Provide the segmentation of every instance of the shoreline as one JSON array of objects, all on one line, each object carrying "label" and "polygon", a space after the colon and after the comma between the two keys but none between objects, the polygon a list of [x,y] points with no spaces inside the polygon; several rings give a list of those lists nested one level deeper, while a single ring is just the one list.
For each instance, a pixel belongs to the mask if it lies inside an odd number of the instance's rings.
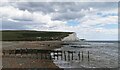
[{"label": "shoreline", "polygon": [[[53,63],[53,60],[43,60],[32,58],[26,57],[28,58],[22,58],[14,57],[8,56],[10,57],[4,57],[6,56],[2,55],[2,61],[3,69],[6,68],[54,68],[61,69]],[[5,49],[3,50],[7,50],[19,48],[34,48],[32,49],[36,48],[38,49],[49,50],[47,49],[52,50],[58,48],[60,48],[62,43],[62,41],[2,41],[2,50]],[[22,65],[21,63],[22,61]]]}]

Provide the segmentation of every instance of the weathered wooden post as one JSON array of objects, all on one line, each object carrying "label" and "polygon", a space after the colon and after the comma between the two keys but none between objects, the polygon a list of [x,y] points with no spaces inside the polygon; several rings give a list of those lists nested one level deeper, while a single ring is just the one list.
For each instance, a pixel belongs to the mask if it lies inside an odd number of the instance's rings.
[{"label": "weathered wooden post", "polygon": [[40,49],[39,53],[40,51],[40,58],[42,61],[42,53]]},{"label": "weathered wooden post", "polygon": [[46,54],[46,52],[44,52],[44,59],[47,59]]},{"label": "weathered wooden post", "polygon": [[46,59],[46,54],[47,53],[43,52],[43,59]]},{"label": "weathered wooden post", "polygon": [[32,52],[30,48],[29,51],[29,55],[31,55],[30,58],[32,56]]},{"label": "weathered wooden post", "polygon": [[64,50],[64,58],[66,62],[66,52]]},{"label": "weathered wooden post", "polygon": [[88,52],[88,62],[89,60],[89,50]]},{"label": "weathered wooden post", "polygon": [[57,55],[56,53],[57,57],[57,60],[59,60],[59,56],[58,51],[57,49]]},{"label": "weathered wooden post", "polygon": [[25,52],[27,56],[28,52],[27,54],[28,50],[28,49],[26,47]]},{"label": "weathered wooden post", "polygon": [[11,55],[11,50],[9,50],[9,55]]},{"label": "weathered wooden post", "polygon": [[53,58],[55,61],[55,51],[51,51],[53,52]]},{"label": "weathered wooden post", "polygon": [[16,50],[16,48],[14,51],[15,57],[17,53]]},{"label": "weathered wooden post", "polygon": [[79,59],[80,61],[80,50],[78,54]]},{"label": "weathered wooden post", "polygon": [[82,53],[82,62],[84,59],[83,54],[83,50]]},{"label": "weathered wooden post", "polygon": [[62,51],[60,51],[61,61],[62,59]]},{"label": "weathered wooden post", "polygon": [[38,54],[39,56],[38,50],[36,50],[36,56],[37,60],[39,58]]},{"label": "weathered wooden post", "polygon": [[5,55],[5,50],[3,50],[3,55]]},{"label": "weathered wooden post", "polygon": [[46,58],[44,59],[48,59],[48,54],[49,53],[45,52],[45,56]]},{"label": "weathered wooden post", "polygon": [[40,58],[42,59],[42,51],[40,54]]},{"label": "weathered wooden post", "polygon": [[20,53],[22,56],[22,49],[20,49]]},{"label": "weathered wooden post", "polygon": [[50,60],[52,60],[52,54],[51,56],[52,51],[50,51]]},{"label": "weathered wooden post", "polygon": [[70,51],[68,51],[68,61],[70,61]]},{"label": "weathered wooden post", "polygon": [[71,52],[72,54],[72,61],[73,59],[73,51]]},{"label": "weathered wooden post", "polygon": [[34,49],[34,54],[38,55],[37,54],[37,49]]},{"label": "weathered wooden post", "polygon": [[48,54],[49,56],[49,60],[53,59],[52,58],[51,56],[51,52],[50,50]]},{"label": "weathered wooden post", "polygon": [[49,51],[47,51],[47,59],[49,60],[50,59],[49,55]]},{"label": "weathered wooden post", "polygon": [[63,51],[61,51],[61,60],[63,60]]},{"label": "weathered wooden post", "polygon": [[35,49],[36,58],[38,59],[38,49]]},{"label": "weathered wooden post", "polygon": [[50,53],[49,56],[49,60],[51,60],[52,59]]}]

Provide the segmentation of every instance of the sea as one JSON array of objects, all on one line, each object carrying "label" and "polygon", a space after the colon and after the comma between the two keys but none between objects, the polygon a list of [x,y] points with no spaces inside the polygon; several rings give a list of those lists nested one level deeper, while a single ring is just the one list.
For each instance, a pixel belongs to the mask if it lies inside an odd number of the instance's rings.
[{"label": "sea", "polygon": [[[60,68],[117,68],[118,66],[118,42],[116,41],[88,41],[84,42],[63,42],[66,44],[62,44],[64,45],[60,48],[56,49],[53,50],[71,51],[75,51],[76,53],[74,55],[74,59],[72,60],[68,60],[70,61],[66,60],[67,61],[63,60],[53,60],[56,65]],[[77,53],[79,52],[83,52],[84,58],[84,60],[78,60],[78,58]],[[87,52],[89,51],[89,62],[87,57],[88,53]]]}]

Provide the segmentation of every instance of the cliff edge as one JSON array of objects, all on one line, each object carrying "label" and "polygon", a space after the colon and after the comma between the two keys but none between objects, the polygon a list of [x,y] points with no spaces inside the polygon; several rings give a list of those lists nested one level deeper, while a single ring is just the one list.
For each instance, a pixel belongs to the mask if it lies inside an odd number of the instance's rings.
[{"label": "cliff edge", "polygon": [[76,34],[75,32],[71,34],[70,34],[66,37],[65,37],[60,41],[79,41],[79,39]]}]

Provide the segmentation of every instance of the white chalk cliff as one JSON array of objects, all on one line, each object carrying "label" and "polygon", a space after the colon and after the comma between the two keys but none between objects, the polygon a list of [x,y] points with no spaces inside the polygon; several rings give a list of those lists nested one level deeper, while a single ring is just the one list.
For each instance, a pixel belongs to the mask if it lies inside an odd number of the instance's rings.
[{"label": "white chalk cliff", "polygon": [[62,41],[79,41],[79,39],[76,34],[77,33],[71,33],[73,34],[69,34],[69,36],[63,38]]}]

